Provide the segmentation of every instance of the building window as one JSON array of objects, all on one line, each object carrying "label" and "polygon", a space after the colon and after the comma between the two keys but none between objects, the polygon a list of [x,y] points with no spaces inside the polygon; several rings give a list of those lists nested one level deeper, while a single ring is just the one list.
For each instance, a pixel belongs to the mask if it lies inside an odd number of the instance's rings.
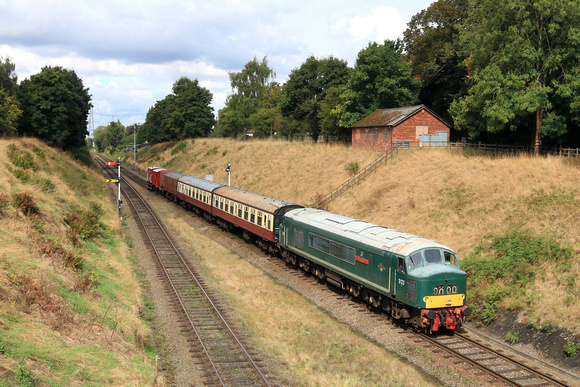
[{"label": "building window", "polygon": [[374,141],[378,141],[379,137],[379,130],[380,129],[377,128],[373,129],[373,139]]},{"label": "building window", "polygon": [[419,140],[421,134],[422,135],[427,135],[429,130],[429,127],[427,126],[416,126],[416,140]]},{"label": "building window", "polygon": [[369,129],[365,129],[364,136],[364,140],[367,141],[369,140]]},{"label": "building window", "polygon": [[383,140],[385,141],[389,141],[389,132],[388,128],[385,128],[383,131]]}]

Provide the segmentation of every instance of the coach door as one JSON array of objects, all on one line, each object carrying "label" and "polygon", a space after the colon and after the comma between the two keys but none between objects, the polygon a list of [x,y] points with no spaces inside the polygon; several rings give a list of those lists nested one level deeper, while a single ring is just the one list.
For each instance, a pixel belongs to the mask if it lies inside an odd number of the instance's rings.
[{"label": "coach door", "polygon": [[397,300],[401,300],[407,297],[407,270],[404,257],[396,257],[397,262],[396,260],[395,281],[394,285],[395,289],[395,295]]}]

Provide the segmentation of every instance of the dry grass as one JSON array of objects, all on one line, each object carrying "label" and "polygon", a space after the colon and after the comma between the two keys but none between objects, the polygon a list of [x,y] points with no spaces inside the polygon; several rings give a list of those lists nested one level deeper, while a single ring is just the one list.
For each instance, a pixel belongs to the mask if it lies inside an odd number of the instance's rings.
[{"label": "dry grass", "polygon": [[300,203],[311,203],[317,192],[326,193],[334,188],[336,183],[348,179],[350,175],[344,166],[357,161],[362,168],[378,157],[375,152],[359,151],[340,144],[317,145],[307,142],[289,142],[272,140],[254,141],[238,141],[230,139],[207,138],[188,141],[185,152],[171,156],[171,149],[166,149],[158,155],[158,159],[148,160],[143,163],[137,161],[140,168],[146,170],[148,166],[158,165],[184,173],[203,177],[207,174],[213,174],[216,181],[227,185],[227,173],[221,170],[232,164],[231,185],[251,191],[284,200]]},{"label": "dry grass", "polygon": [[[139,317],[139,308],[142,303],[140,287],[131,268],[128,249],[120,236],[116,236],[109,230],[120,230],[117,213],[100,174],[74,163],[70,158],[33,139],[0,140],[0,164],[5,172],[0,177],[0,196],[11,198],[23,192],[30,194],[39,209],[38,215],[28,215],[9,204],[0,215],[0,351],[0,369],[10,370],[3,381],[12,386],[19,372],[41,384],[62,385],[136,385],[151,384],[155,370],[151,355],[143,350],[144,337],[150,334],[149,329]],[[100,221],[108,227],[107,237],[74,245],[67,234],[68,227],[62,218],[72,206],[88,210],[93,202],[105,210]],[[8,167],[14,171],[18,169],[9,155],[9,149],[15,149],[34,163],[34,167],[22,167],[20,172],[8,173]],[[64,260],[73,256],[84,261],[83,268],[71,268]],[[82,282],[86,276],[92,276],[93,282]]]},{"label": "dry grass", "polygon": [[[579,260],[580,242],[580,162],[556,157],[495,157],[464,152],[459,149],[415,149],[403,151],[367,179],[330,204],[331,211],[429,238],[449,246],[465,257],[483,241],[513,229],[529,230],[540,237],[549,237],[576,250],[569,272],[538,276],[534,285],[535,299],[529,313],[577,332],[580,319],[577,296],[579,284],[566,279],[580,274]],[[309,206],[317,194],[326,194],[350,177],[344,166],[356,161],[362,168],[378,157],[377,153],[352,149],[348,146],[254,140],[242,142],[228,139],[198,139],[188,142],[184,151],[171,156],[171,147],[158,153],[155,159],[139,164],[141,169],[156,165],[198,176],[213,173],[216,181],[226,184],[228,175],[220,170],[232,163],[232,185],[255,192]],[[558,302],[554,302],[554,294],[559,295]]]}]

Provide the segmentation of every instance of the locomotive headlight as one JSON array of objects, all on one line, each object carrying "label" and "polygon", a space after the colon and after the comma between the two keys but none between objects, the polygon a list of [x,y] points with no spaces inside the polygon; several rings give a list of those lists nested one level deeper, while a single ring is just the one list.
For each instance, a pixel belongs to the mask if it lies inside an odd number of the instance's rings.
[{"label": "locomotive headlight", "polygon": [[457,292],[457,286],[451,284],[447,286],[447,294],[456,294]]}]

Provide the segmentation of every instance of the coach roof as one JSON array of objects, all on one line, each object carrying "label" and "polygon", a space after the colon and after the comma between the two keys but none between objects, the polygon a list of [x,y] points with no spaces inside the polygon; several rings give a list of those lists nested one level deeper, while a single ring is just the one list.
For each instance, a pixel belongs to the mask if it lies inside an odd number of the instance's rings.
[{"label": "coach roof", "polygon": [[207,180],[194,176],[187,175],[183,175],[179,180],[179,182],[207,191],[211,192],[215,189],[223,186],[223,184]]},{"label": "coach roof", "polygon": [[269,213],[275,213],[278,209],[289,206],[296,207],[301,207],[303,206],[288,202],[241,190],[234,187],[223,186],[215,190],[214,193],[234,201],[239,202],[248,206],[256,208]]}]

